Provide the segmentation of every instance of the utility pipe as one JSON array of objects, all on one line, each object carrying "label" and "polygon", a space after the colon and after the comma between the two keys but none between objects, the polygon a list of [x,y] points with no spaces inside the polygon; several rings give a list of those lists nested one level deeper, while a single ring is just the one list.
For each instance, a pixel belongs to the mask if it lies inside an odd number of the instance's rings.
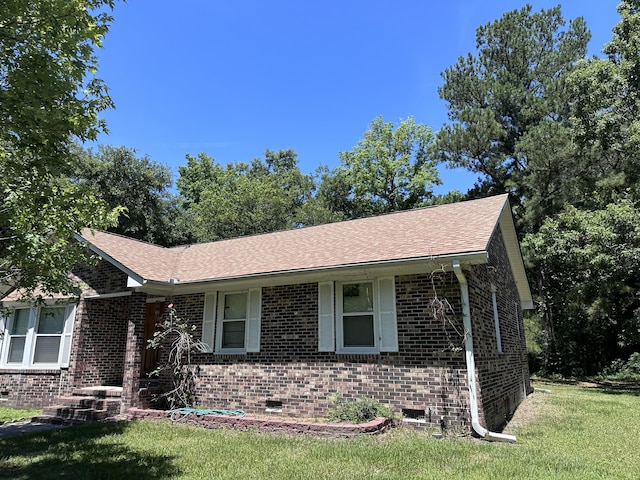
[{"label": "utility pipe", "polygon": [[471,422],[473,430],[482,438],[491,441],[500,441],[512,443],[516,443],[516,436],[493,432],[480,425],[478,404],[476,370],[475,365],[469,297],[468,284],[459,261],[455,260],[453,263],[453,269],[460,285],[461,296],[462,300],[463,321],[465,340],[466,366],[467,370],[468,384],[471,407]]}]

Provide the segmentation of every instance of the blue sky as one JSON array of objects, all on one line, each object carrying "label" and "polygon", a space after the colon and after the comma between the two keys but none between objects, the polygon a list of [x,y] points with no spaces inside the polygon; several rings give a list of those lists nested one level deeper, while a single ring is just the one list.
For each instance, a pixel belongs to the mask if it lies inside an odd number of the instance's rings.
[{"label": "blue sky", "polygon": [[[312,173],[322,163],[334,168],[339,162],[338,151],[352,149],[376,115],[395,122],[410,115],[437,131],[447,121],[445,104],[436,91],[442,83],[441,73],[461,56],[475,51],[475,28],[527,3],[510,0],[438,0],[325,0],[321,1],[263,0],[131,0],[116,5],[114,22],[98,54],[100,65],[98,76],[106,82],[117,108],[104,114],[111,134],[101,136],[98,143],[135,148],[139,155],[149,155],[154,161],[170,166],[177,178],[177,166],[186,164],[185,155],[205,152],[223,164],[261,157],[265,149],[295,149],[303,172]],[[583,15],[592,34],[589,53],[598,55],[603,45],[611,39],[611,28],[619,21],[615,0],[567,0],[561,4],[565,20]],[[461,170],[442,169],[439,194],[455,189],[468,190],[476,176]],[[558,1],[530,0],[535,11],[557,5]]]}]

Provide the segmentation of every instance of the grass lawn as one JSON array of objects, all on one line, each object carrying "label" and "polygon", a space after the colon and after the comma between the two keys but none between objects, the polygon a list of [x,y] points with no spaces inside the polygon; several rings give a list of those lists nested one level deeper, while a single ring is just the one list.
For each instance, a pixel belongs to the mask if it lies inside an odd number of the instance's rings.
[{"label": "grass lawn", "polygon": [[535,393],[525,402],[506,431],[518,435],[516,445],[494,443],[464,438],[433,439],[428,433],[398,428],[383,436],[349,439],[326,439],[204,429],[179,425],[132,422],[92,424],[0,440],[0,478],[25,479],[53,478],[134,479],[188,478],[193,479],[455,479],[563,479],[638,479],[640,474],[640,390],[626,389],[609,390],[581,385],[537,384],[552,390],[551,394]]},{"label": "grass lawn", "polygon": [[42,413],[42,409],[16,409],[10,408],[0,407],[0,424],[8,422],[12,422],[32,417],[36,415],[40,415]]}]

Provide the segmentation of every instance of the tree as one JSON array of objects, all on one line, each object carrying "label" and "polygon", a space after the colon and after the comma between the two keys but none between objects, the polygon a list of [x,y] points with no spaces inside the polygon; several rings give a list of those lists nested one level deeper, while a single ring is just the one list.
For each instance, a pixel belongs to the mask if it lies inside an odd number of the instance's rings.
[{"label": "tree", "polygon": [[74,233],[85,227],[105,228],[112,223],[117,212],[111,211],[84,187],[62,180],[72,172],[73,155],[71,151],[76,140],[94,139],[105,126],[98,113],[112,105],[104,84],[93,76],[97,67],[97,61],[93,54],[94,48],[99,47],[112,19],[107,12],[114,6],[113,0],[7,0],[0,3],[0,280],[3,291],[19,286],[33,293],[38,286],[46,291],[69,291],[72,287],[66,275],[70,266],[84,258],[83,251],[72,239]]},{"label": "tree", "polygon": [[147,156],[137,157],[135,150],[123,147],[100,146],[97,153],[89,152],[82,155],[74,176],[76,181],[92,188],[111,208],[125,207],[116,224],[109,231],[145,241],[166,246],[171,246],[188,242],[190,238],[189,232],[185,230],[187,224],[180,218],[185,214],[169,191],[172,186],[172,175],[168,167],[154,162]]},{"label": "tree", "polygon": [[426,204],[432,196],[432,186],[441,183],[432,156],[432,148],[433,135],[429,127],[423,124],[416,123],[413,116],[401,121],[394,130],[394,122],[385,122],[381,116],[373,120],[362,138],[352,150],[339,152],[341,164],[331,172],[323,171],[319,195],[329,209],[343,214],[345,218],[357,218],[399,210],[406,210]]},{"label": "tree", "polygon": [[581,155],[591,154],[596,160],[594,170],[598,177],[597,188],[604,203],[613,201],[631,191],[635,198],[640,198],[640,164],[637,153],[640,148],[640,46],[637,40],[640,33],[640,0],[623,0],[617,8],[622,20],[614,27],[612,39],[604,48],[605,58],[592,58],[581,62],[569,78],[569,84],[572,90],[574,132]]},{"label": "tree", "polygon": [[189,158],[188,166],[179,168],[180,176],[177,185],[188,209],[189,214],[193,215],[197,241],[207,241],[270,232],[304,226],[311,210],[305,208],[305,204],[312,196],[314,188],[313,176],[301,174],[297,164],[297,155],[292,149],[276,151],[266,150],[264,159],[257,158],[248,163],[231,163],[223,167],[204,154],[200,154],[197,159]]},{"label": "tree", "polygon": [[[638,115],[640,111],[640,52],[637,42],[640,32],[640,2],[635,0],[621,2],[618,8],[622,20],[614,27],[612,41],[603,48],[607,58],[593,58],[580,62],[565,78],[570,95],[571,131],[566,136],[573,144],[572,154],[581,161],[580,168],[573,169],[568,173],[575,178],[590,179],[581,183],[569,197],[548,192],[553,201],[571,203],[559,216],[546,218],[540,229],[525,237],[524,251],[530,263],[535,266],[537,284],[541,294],[540,311],[547,326],[544,365],[548,371],[595,373],[614,358],[626,358],[633,349],[639,348],[638,335],[640,313],[638,302],[637,260],[639,239],[637,219],[640,196],[640,165],[637,154],[640,143]],[[557,151],[562,151],[565,139],[556,137]],[[532,143],[529,148],[541,156],[546,153]],[[546,194],[539,188],[540,198]]]},{"label": "tree", "polygon": [[615,358],[626,358],[640,347],[640,208],[629,199],[622,199],[599,210],[581,210],[571,206],[559,215],[548,218],[538,232],[524,237],[523,248],[527,258],[535,260],[546,274],[543,296],[546,300],[541,306],[552,312],[556,319],[553,330],[547,332],[544,366],[548,371],[572,375],[597,374]]},{"label": "tree", "polygon": [[[534,230],[550,212],[559,211],[563,204],[558,193],[573,189],[568,185],[581,170],[568,162],[573,162],[571,136],[567,131],[570,114],[570,96],[566,84],[566,75],[585,54],[590,35],[582,18],[573,20],[567,29],[559,6],[532,14],[532,7],[528,5],[521,9],[505,13],[500,19],[477,28],[476,37],[477,55],[468,54],[443,73],[444,84],[439,90],[440,96],[448,103],[449,117],[453,124],[444,126],[437,136],[437,146],[440,159],[452,166],[465,168],[481,175],[482,179],[471,192],[470,196],[484,196],[496,193],[512,192],[518,202],[531,202],[523,209],[537,212],[520,225],[528,231]],[[540,187],[552,189],[554,203],[545,204],[546,195],[539,191]],[[518,212],[521,218],[526,212]]]},{"label": "tree", "polygon": [[223,167],[215,162],[215,159],[202,152],[196,157],[186,154],[187,166],[178,166],[179,175],[176,184],[179,191],[185,208],[189,209],[191,205],[200,203],[202,192],[212,183],[223,174]]}]

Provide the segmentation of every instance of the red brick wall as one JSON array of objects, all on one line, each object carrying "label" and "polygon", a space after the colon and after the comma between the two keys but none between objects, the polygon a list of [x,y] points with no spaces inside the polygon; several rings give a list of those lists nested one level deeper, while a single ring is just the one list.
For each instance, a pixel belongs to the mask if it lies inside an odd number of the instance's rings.
[{"label": "red brick wall", "polygon": [[82,292],[83,296],[87,296],[99,294],[105,294],[116,293],[126,291],[127,280],[128,276],[116,267],[104,260],[100,260],[96,265],[82,265],[74,268],[73,274],[82,284]]},{"label": "red brick wall", "polygon": [[[518,405],[531,390],[524,337],[523,315],[518,294],[501,234],[498,230],[492,238],[489,249],[489,264],[474,266],[472,275],[468,275],[471,313],[474,342],[474,351],[480,389],[482,414],[487,428],[498,431],[510,419]],[[496,290],[503,354],[498,354],[491,288],[492,284],[496,286]]]},{"label": "red brick wall", "polygon": [[31,370],[27,371],[16,369],[14,370],[2,370],[0,373],[0,406],[8,406],[18,408],[24,408],[29,407],[40,408],[46,405],[51,405],[55,404],[55,400],[63,391],[68,379],[68,370]]},{"label": "red brick wall", "polygon": [[88,295],[115,293],[126,291],[127,275],[105,261],[100,261],[97,265],[76,267],[73,273],[83,286],[82,299],[76,309],[70,364],[70,368],[47,370],[26,370],[16,369],[0,371],[0,405],[19,407],[40,407],[55,404],[56,397],[69,394],[73,388],[94,385],[120,385],[122,381],[124,354],[125,350],[130,297],[119,297],[107,299],[83,299]]},{"label": "red brick wall", "polygon": [[[378,355],[339,355],[332,352],[318,352],[317,318],[318,306],[317,283],[262,288],[261,352],[242,355],[199,354],[195,360],[201,366],[198,393],[200,404],[208,408],[225,409],[241,408],[250,413],[264,412],[266,400],[277,400],[283,403],[283,415],[321,417],[331,405],[330,396],[338,392],[349,398],[372,397],[391,407],[399,416],[404,408],[425,410],[427,421],[437,425],[466,429],[469,422],[468,397],[464,352],[458,347],[462,345],[460,310],[451,315],[450,321],[434,320],[428,303],[433,297],[433,285],[454,304],[459,297],[459,288],[453,274],[437,273],[433,281],[429,275],[396,276],[397,315],[400,353],[382,353]],[[179,316],[193,320],[200,327],[204,298],[203,294],[172,298]]]},{"label": "red brick wall", "polygon": [[[330,396],[339,392],[349,399],[364,396],[376,398],[400,415],[403,409],[424,410],[428,423],[466,430],[469,424],[469,404],[463,343],[459,285],[454,274],[435,270],[433,274],[396,276],[396,288],[399,352],[374,355],[339,355],[332,352],[318,352],[318,299],[316,283],[262,288],[261,352],[242,355],[198,354],[194,360],[200,367],[199,399],[202,406],[221,409],[241,408],[250,413],[264,412],[267,400],[282,401],[284,415],[321,417],[331,405]],[[140,354],[142,348],[146,294],[134,294],[126,297],[83,300],[78,307],[74,333],[70,370],[0,372],[0,398],[15,406],[40,406],[53,403],[55,396],[68,393],[72,387],[96,384],[123,384],[123,405],[138,405]],[[469,283],[475,355],[480,388],[481,416],[489,429],[498,429],[512,413],[530,387],[525,353],[522,314],[501,235],[497,233],[490,244],[490,265],[475,266],[466,273]],[[109,293],[125,291],[126,276],[104,262],[96,268],[79,272],[86,281],[89,292]],[[178,314],[194,322],[200,334],[205,294],[193,294],[165,300],[174,303]],[[490,284],[497,286],[504,355],[497,355]],[[436,297],[454,308],[443,317],[434,318],[431,301]]]},{"label": "red brick wall", "polygon": [[101,385],[122,386],[127,329],[130,306],[130,296],[112,298],[84,300],[77,312],[75,334],[73,340],[71,368],[75,387],[81,387]]}]

